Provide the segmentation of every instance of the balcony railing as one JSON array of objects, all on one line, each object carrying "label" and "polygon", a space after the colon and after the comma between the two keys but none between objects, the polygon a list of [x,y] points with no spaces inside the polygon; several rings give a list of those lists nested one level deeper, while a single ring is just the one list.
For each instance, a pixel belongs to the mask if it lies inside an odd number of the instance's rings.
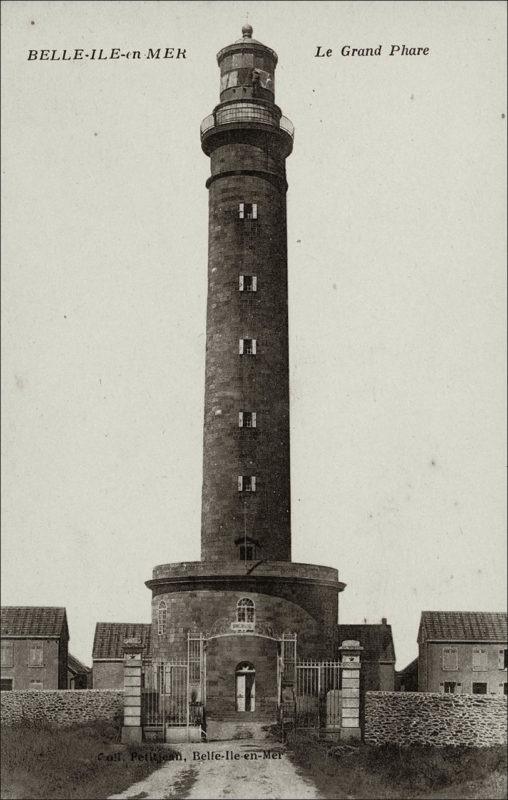
[{"label": "balcony railing", "polygon": [[262,106],[252,103],[241,102],[227,105],[208,116],[202,122],[200,127],[201,139],[211,129],[218,126],[240,122],[256,122],[265,124],[283,130],[292,138],[294,138],[294,127],[291,121],[287,117],[274,115],[271,110]]}]

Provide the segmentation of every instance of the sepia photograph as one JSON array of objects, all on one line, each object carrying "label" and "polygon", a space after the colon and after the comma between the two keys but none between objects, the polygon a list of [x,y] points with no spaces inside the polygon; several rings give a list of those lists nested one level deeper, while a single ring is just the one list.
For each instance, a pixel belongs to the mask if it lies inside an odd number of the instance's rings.
[{"label": "sepia photograph", "polygon": [[2,800],[201,799],[278,800],[506,798],[508,677],[506,487],[506,4],[495,0],[347,0],[233,0],[2,0],[2,392],[1,793]]}]

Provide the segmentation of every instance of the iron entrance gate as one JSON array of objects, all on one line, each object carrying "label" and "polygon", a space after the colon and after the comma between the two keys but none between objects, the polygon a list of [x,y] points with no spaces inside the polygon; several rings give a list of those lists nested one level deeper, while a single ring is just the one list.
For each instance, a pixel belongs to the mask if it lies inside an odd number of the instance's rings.
[{"label": "iron entrance gate", "polygon": [[[141,721],[146,739],[165,741],[199,741],[204,736],[206,699],[206,640],[225,634],[217,634],[207,637],[200,633],[189,633],[186,659],[151,660],[143,663],[141,698]],[[277,671],[277,690],[280,719],[292,720],[295,726],[301,728],[324,728],[337,731],[341,725],[342,712],[341,691],[341,673],[344,666],[340,661],[296,661],[297,635],[286,633],[279,639],[269,636],[278,642]]]},{"label": "iron entrance gate", "polygon": [[146,739],[162,741],[201,741],[204,721],[205,685],[205,656],[202,634],[189,634],[187,659],[155,659],[143,662],[141,697],[141,722]]},{"label": "iron entrance gate", "polygon": [[325,661],[321,662],[305,661],[296,663],[295,709],[295,726],[302,728],[318,728],[325,727],[329,730],[339,729],[341,720],[341,663],[337,661]]}]

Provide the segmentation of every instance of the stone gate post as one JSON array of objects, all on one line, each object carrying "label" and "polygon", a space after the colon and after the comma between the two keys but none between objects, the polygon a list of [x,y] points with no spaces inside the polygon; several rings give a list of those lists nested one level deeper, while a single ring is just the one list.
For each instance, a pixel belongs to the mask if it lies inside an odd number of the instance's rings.
[{"label": "stone gate post", "polygon": [[360,717],[360,654],[363,649],[357,640],[345,640],[339,649],[341,655],[342,671],[341,727],[340,732],[341,739],[361,738]]},{"label": "stone gate post", "polygon": [[128,744],[142,742],[141,711],[141,684],[142,662],[142,647],[140,638],[132,638],[124,641],[124,716],[122,732],[122,742]]}]

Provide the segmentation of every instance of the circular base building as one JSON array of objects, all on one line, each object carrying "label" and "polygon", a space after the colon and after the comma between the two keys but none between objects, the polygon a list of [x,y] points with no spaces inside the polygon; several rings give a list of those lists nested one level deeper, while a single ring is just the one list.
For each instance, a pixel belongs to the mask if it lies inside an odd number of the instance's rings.
[{"label": "circular base building", "polygon": [[205,706],[207,736],[212,739],[254,734],[259,728],[276,722],[284,688],[293,686],[296,660],[332,659],[338,652],[337,632],[338,594],[345,586],[338,581],[337,570],[326,567],[288,562],[259,562],[246,569],[243,562],[226,563],[208,562],[188,562],[156,566],[147,585],[152,590],[152,656],[161,662],[190,658],[196,665],[193,677],[196,702]]}]

